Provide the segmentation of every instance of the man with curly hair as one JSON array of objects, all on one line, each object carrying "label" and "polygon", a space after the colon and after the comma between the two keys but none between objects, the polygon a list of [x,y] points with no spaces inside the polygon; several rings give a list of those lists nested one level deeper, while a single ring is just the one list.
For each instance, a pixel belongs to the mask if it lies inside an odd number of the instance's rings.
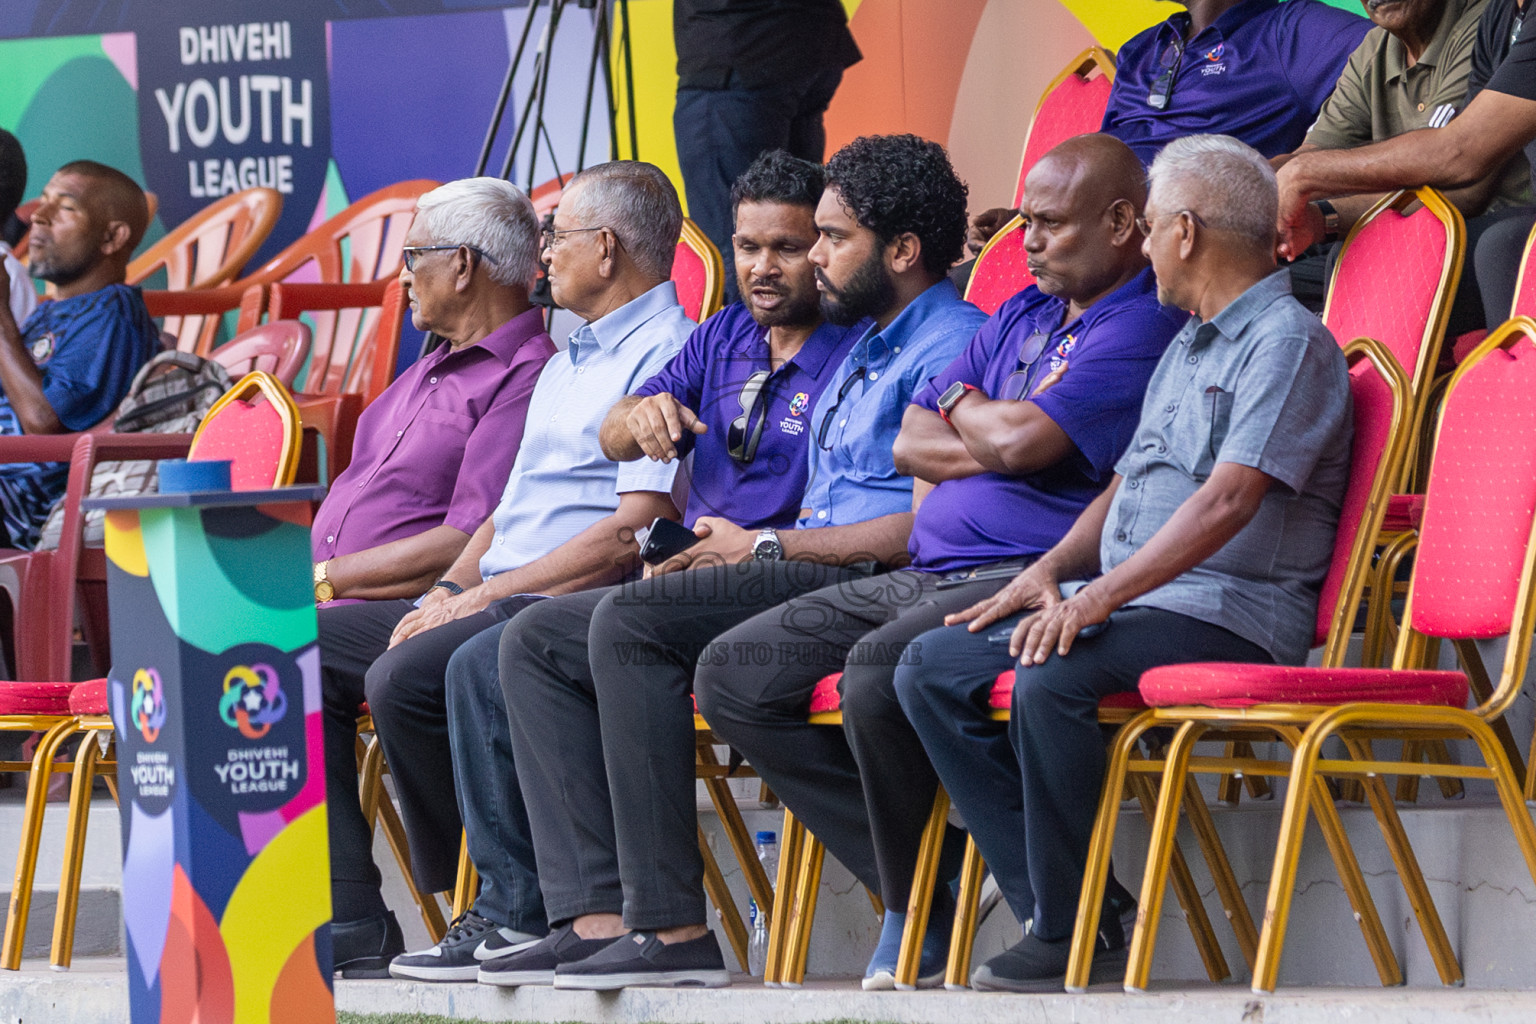
[{"label": "man with curly hair", "polygon": [[913,481],[896,467],[891,450],[905,409],[918,389],[956,358],[986,318],[959,298],[944,274],[962,252],[966,191],[939,145],[908,135],[859,138],[832,157],[815,221],[819,237],[810,253],[826,316],[835,323],[872,322],[832,376],[807,421],[810,473],[795,529],[746,530],[722,518],[703,516],[694,523],[700,542],[644,580],[596,594],[543,601],[518,614],[501,634],[500,671],[520,784],[527,802],[545,906],[554,930],[547,940],[508,958],[491,982],[602,990],[634,985],[728,985],[719,945],[709,930],[696,832],[692,684],[696,664],[734,655],[715,641],[724,631],[791,598],[834,584],[869,578],[904,560],[912,525]]}]

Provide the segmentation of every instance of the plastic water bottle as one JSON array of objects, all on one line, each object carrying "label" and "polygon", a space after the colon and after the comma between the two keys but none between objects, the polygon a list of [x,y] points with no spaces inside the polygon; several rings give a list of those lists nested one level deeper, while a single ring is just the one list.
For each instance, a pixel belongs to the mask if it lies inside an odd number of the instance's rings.
[{"label": "plastic water bottle", "polygon": [[749,900],[749,916],[751,931],[748,953],[748,971],[752,976],[761,977],[765,974],[768,945],[767,915],[761,912],[754,900]]},{"label": "plastic water bottle", "polygon": [[[749,900],[749,923],[751,931],[748,953],[748,970],[754,976],[761,976],[765,973],[768,942],[769,916],[759,908],[754,900]],[[775,832],[766,830],[756,832],[755,837],[756,852],[771,884],[776,883],[778,871],[778,849]]]}]

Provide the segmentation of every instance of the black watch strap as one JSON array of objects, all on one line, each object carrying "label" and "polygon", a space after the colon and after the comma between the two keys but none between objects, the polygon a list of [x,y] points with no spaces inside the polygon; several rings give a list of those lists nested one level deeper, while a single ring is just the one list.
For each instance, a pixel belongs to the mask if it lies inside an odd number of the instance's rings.
[{"label": "black watch strap", "polygon": [[443,579],[434,583],[430,589],[437,588],[441,588],[448,591],[453,595],[459,595],[464,592],[464,588],[458,584],[448,580]]},{"label": "black watch strap", "polygon": [[1322,213],[1324,221],[1324,243],[1330,244],[1337,241],[1340,237],[1340,216],[1332,203],[1326,200],[1319,200],[1314,202]]}]

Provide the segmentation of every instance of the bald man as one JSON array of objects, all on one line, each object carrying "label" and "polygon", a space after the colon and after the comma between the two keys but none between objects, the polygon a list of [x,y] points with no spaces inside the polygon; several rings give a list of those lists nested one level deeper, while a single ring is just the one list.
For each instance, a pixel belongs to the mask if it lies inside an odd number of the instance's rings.
[{"label": "bald man", "polygon": [[[756,617],[719,638],[728,650],[743,644],[790,655],[753,668],[719,668],[702,659],[695,682],[700,709],[719,737],[743,753],[794,814],[871,890],[880,892],[887,908],[881,938],[866,972],[864,988],[892,988],[913,868],[938,781],[920,742],[896,700],[892,683],[898,663],[921,656],[908,642],[943,623],[945,616],[990,596],[1062,538],[1076,517],[1103,490],[1134,431],[1150,374],[1187,316],[1159,305],[1137,226],[1146,198],[1142,165],[1129,147],[1106,134],[1070,139],[1043,157],[1028,177],[1023,210],[1029,267],[1039,282],[1006,301],[955,362],[915,393],[893,449],[898,470],[916,478],[910,568],[813,592]],[[923,950],[920,985],[941,981],[954,907],[948,884],[957,869],[963,835],[953,828]],[[812,689],[821,677],[841,670],[843,731],[805,724]]]},{"label": "bald man", "polygon": [[[125,396],[135,373],[157,351],[159,334],[144,306],[140,290],[125,285],[127,263],[149,224],[146,198],[138,185],[120,171],[92,161],[75,161],[59,169],[48,183],[33,217],[29,249],[31,276],[54,285],[54,293],[19,326],[7,306],[0,310],[0,434],[49,434],[85,430],[105,419]],[[13,463],[0,466],[0,543],[20,549],[34,547],[43,519],[66,487],[68,467],[65,463]],[[9,293],[10,275],[0,263],[0,295]]]}]

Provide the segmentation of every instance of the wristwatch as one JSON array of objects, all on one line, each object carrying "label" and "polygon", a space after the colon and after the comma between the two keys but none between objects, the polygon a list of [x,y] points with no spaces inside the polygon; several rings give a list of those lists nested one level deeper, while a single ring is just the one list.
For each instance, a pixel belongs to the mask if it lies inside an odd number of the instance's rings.
[{"label": "wristwatch", "polygon": [[1314,203],[1322,213],[1324,224],[1324,235],[1323,242],[1330,244],[1338,240],[1340,236],[1340,216],[1332,203],[1326,200],[1319,200]]},{"label": "wristwatch", "polygon": [[314,599],[317,604],[323,603],[333,600],[335,596],[335,588],[328,578],[328,560],[314,563],[313,568],[313,585]]},{"label": "wristwatch", "polygon": [[938,413],[946,424],[953,425],[950,419],[950,412],[969,391],[978,390],[975,385],[957,381],[948,388],[939,398],[937,404]]},{"label": "wristwatch", "polygon": [[777,530],[770,527],[760,531],[752,549],[753,560],[764,561],[778,561],[783,559],[783,548],[778,538]]},{"label": "wristwatch", "polygon": [[465,591],[462,586],[452,581],[445,579],[440,579],[434,583],[430,589],[441,588],[446,590],[452,595],[456,596],[461,594]]}]

